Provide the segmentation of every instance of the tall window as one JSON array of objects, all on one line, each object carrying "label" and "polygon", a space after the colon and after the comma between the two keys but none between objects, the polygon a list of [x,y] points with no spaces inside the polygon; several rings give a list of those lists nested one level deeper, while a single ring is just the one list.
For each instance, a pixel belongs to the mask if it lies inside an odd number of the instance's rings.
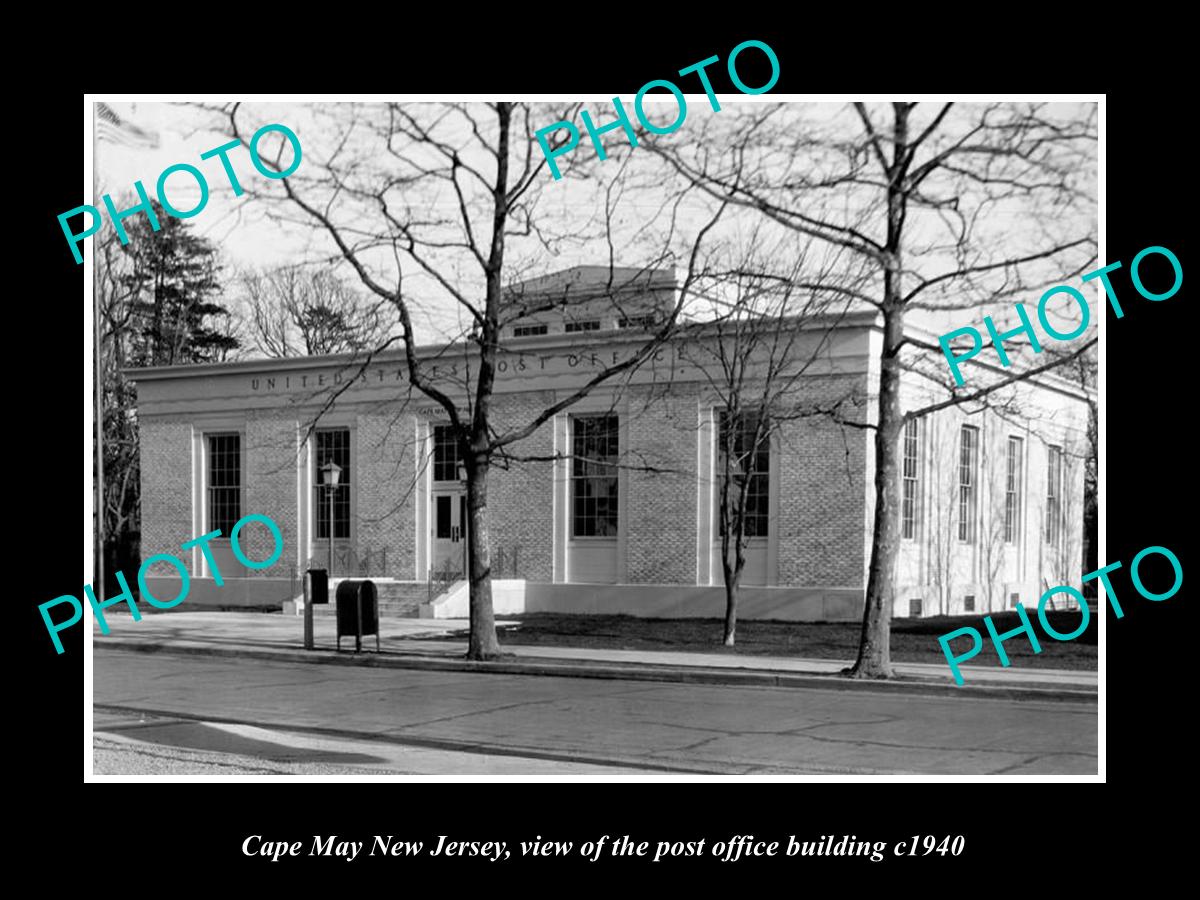
[{"label": "tall window", "polygon": [[461,461],[461,455],[459,445],[452,428],[447,425],[439,425],[434,428],[433,480],[440,482],[457,482],[459,478],[458,471]]},{"label": "tall window", "polygon": [[1061,508],[1063,469],[1062,447],[1050,446],[1048,453],[1047,491],[1046,514],[1046,541],[1053,546],[1058,546],[1061,535]]},{"label": "tall window", "polygon": [[208,526],[210,530],[219,529],[224,537],[229,537],[234,526],[241,517],[241,475],[240,434],[220,434],[208,436]]},{"label": "tall window", "polygon": [[333,538],[338,539],[350,539],[350,486],[351,478],[349,429],[318,429],[315,434],[316,446],[315,461],[316,471],[314,481],[314,507],[316,514],[316,538],[327,540],[330,536],[330,503],[329,492],[323,467],[331,461],[340,468],[338,484],[333,490]]},{"label": "tall window", "polygon": [[[726,409],[720,412],[717,454],[717,478],[724,477],[726,453],[732,442],[732,458],[730,468],[732,479],[728,487],[731,504],[736,502],[737,494],[748,478],[744,526],[744,535],[750,538],[767,537],[769,524],[769,489],[770,441],[765,436],[758,448],[754,448],[754,441],[759,422],[759,414],[755,412],[744,412],[735,419]],[[717,521],[719,535],[723,523],[718,512]]]},{"label": "tall window", "polygon": [[618,532],[618,470],[615,465],[618,459],[618,417],[614,415],[578,416],[573,418],[572,501],[572,537],[616,537]]},{"label": "tall window", "polygon": [[961,428],[959,478],[959,541],[973,543],[975,539],[975,530],[977,491],[978,428],[965,425]]},{"label": "tall window", "polygon": [[1005,543],[1017,543],[1020,539],[1023,471],[1023,439],[1019,437],[1009,436],[1007,444],[1005,510]]},{"label": "tall window", "polygon": [[902,483],[903,487],[902,504],[902,538],[907,539],[914,539],[917,533],[920,514],[919,471],[919,430],[920,420],[911,419],[906,422],[903,439]]}]

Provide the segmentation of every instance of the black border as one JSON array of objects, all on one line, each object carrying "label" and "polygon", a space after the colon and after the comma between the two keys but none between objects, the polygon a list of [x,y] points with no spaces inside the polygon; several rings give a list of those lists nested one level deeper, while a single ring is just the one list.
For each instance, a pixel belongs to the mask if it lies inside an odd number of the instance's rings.
[{"label": "black border", "polygon": [[[30,195],[20,203],[34,232],[15,261],[30,276],[9,341],[26,345],[10,369],[13,420],[35,426],[37,442],[13,442],[32,456],[8,460],[18,485],[27,466],[44,470],[20,527],[30,539],[11,546],[26,638],[14,736],[35,795],[30,844],[49,850],[70,831],[119,850],[102,868],[110,876],[143,882],[183,870],[191,886],[277,886],[314,877],[356,890],[345,876],[363,871],[332,859],[271,864],[240,856],[241,840],[255,832],[300,838],[333,832],[363,840],[378,832],[517,841],[531,833],[579,841],[598,834],[717,839],[742,831],[764,836],[839,834],[892,840],[916,833],[967,834],[968,854],[904,867],[925,882],[965,868],[1013,879],[1023,856],[1065,844],[1072,854],[1099,853],[1128,797],[1105,804],[1089,789],[1040,784],[784,785],[342,784],[253,787],[255,802],[246,802],[245,787],[129,784],[82,785],[82,637],[79,629],[65,635],[66,654],[54,655],[35,605],[79,588],[76,558],[79,449],[78,323],[64,311],[79,302],[82,271],[65,252],[56,214],[79,204],[80,93],[67,85],[24,107],[40,140],[16,180]],[[478,91],[483,73],[488,90],[632,94],[642,84],[755,36],[776,49],[783,73],[774,91],[964,90],[964,67],[984,71],[970,91],[1098,90],[1118,79],[1087,67],[1113,37],[1068,21],[1041,21],[1047,34],[1071,34],[1070,51],[1047,58],[1028,22],[997,23],[983,42],[971,24],[948,28],[950,50],[933,39],[947,36],[918,18],[831,33],[824,22],[723,25],[711,38],[656,31],[601,16],[586,30],[540,11],[520,36],[421,37],[416,23],[397,22],[402,35],[322,52],[285,32],[250,55],[246,47],[216,46],[206,66],[129,83],[127,73],[94,73],[96,90],[243,92],[252,80],[256,90]],[[1130,295],[1120,322],[1107,312],[1106,559],[1126,561],[1150,543],[1170,547],[1189,571],[1182,507],[1188,486],[1187,368],[1188,306],[1183,292],[1157,305]],[[1158,605],[1133,596],[1127,577],[1114,579],[1127,615],[1107,615],[1107,779],[1118,791],[1153,797],[1188,767],[1184,730],[1190,715],[1185,591]],[[1184,236],[1189,160],[1178,131],[1182,109],[1170,94],[1167,62],[1156,56],[1143,62],[1156,82],[1107,97],[1107,261],[1126,261],[1148,244],[1169,246],[1187,269]],[[600,868],[551,863],[511,867],[526,884],[551,869],[641,889],[645,874],[709,885],[741,883],[760,869],[693,864],[665,866],[622,860]],[[796,871],[798,888],[833,879],[894,885],[899,866],[831,860]],[[463,868],[426,865],[428,875],[471,876],[498,882],[499,867],[467,862]],[[392,861],[369,869],[400,884],[415,862]],[[272,55],[284,55],[286,78],[270,76]],[[1115,278],[1123,299],[1131,288]]]}]

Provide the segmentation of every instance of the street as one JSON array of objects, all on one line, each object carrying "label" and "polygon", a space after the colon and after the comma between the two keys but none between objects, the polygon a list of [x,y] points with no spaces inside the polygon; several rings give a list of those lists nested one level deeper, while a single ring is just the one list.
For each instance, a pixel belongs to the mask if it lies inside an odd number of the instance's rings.
[{"label": "street", "polygon": [[[335,770],[454,775],[626,774],[635,769],[717,774],[894,773],[965,774],[1095,774],[1097,770],[1097,707],[1091,703],[934,696],[864,691],[660,683],[600,679],[403,670],[127,652],[95,646],[94,693],[97,760],[104,759],[103,774],[221,771],[328,773]],[[209,754],[235,754],[241,762],[232,764]]]}]

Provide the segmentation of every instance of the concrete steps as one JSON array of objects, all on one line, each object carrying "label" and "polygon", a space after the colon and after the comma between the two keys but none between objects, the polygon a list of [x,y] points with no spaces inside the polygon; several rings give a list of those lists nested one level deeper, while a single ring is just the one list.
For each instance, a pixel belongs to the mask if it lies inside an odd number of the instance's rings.
[{"label": "concrete steps", "polygon": [[[420,614],[420,606],[428,602],[428,587],[426,582],[383,581],[375,579],[369,579],[374,582],[378,596],[378,609],[380,618],[417,618]],[[336,583],[330,586],[330,602],[326,605],[315,605],[313,609],[315,617],[336,616]]]}]

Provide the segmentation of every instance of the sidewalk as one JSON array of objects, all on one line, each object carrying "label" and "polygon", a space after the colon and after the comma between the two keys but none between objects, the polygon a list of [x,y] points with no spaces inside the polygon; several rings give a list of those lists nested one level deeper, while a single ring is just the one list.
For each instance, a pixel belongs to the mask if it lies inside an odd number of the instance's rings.
[{"label": "sidewalk", "polygon": [[[1098,684],[1096,671],[964,666],[965,686],[957,687],[947,665],[893,661],[896,679],[884,682],[854,681],[837,676],[850,661],[703,653],[505,645],[506,658],[488,663],[465,660],[467,620],[384,619],[379,654],[375,653],[375,636],[364,637],[362,654],[354,654],[354,637],[341,639],[342,652],[337,654],[335,618],[319,615],[314,621],[315,651],[303,650],[303,617],[274,614],[225,612],[175,612],[148,615],[136,622],[126,615],[109,615],[110,634],[105,638],[94,628],[94,648],[244,657],[286,661],[429,669],[480,670],[498,673],[746,685],[921,692],[1096,701]],[[428,640],[443,635],[462,635],[462,640]]]}]

